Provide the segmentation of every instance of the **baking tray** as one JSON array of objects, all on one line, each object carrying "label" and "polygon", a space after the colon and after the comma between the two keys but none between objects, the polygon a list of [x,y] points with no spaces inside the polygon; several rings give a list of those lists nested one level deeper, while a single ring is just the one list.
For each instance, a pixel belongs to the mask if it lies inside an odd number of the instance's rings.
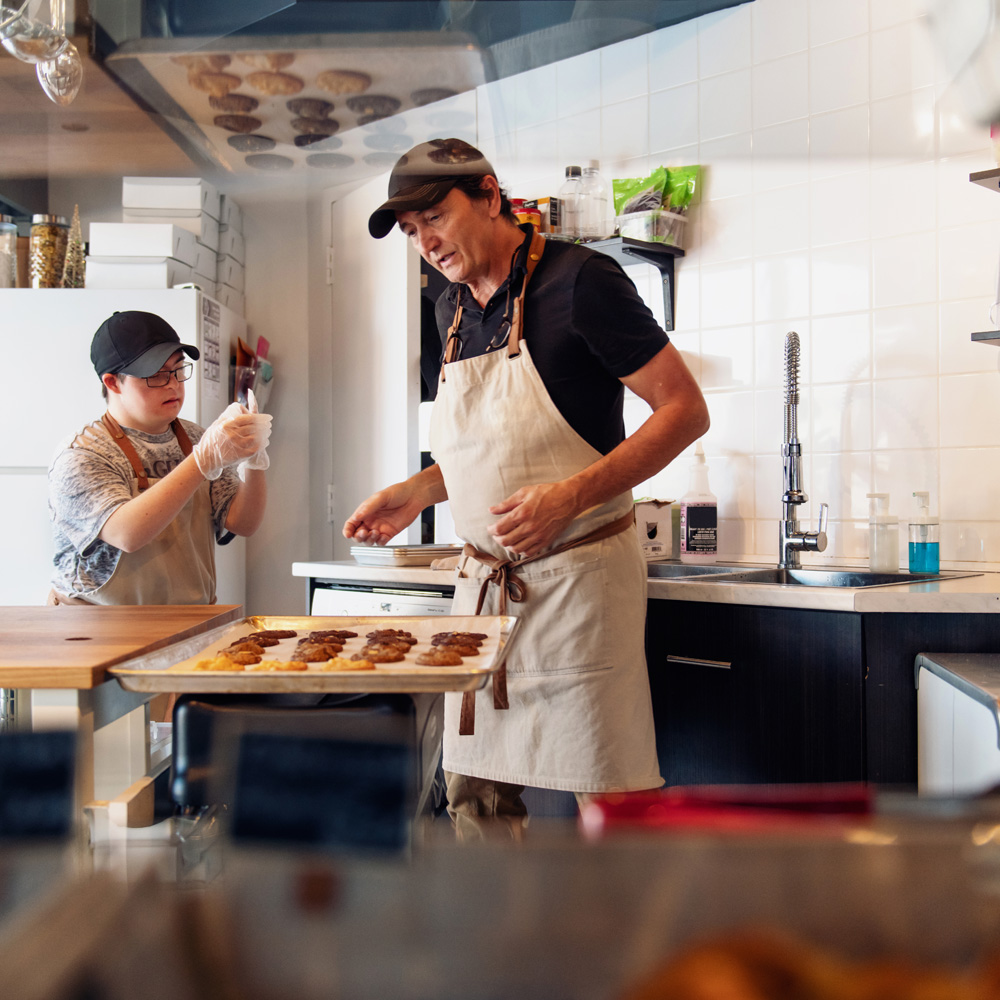
[{"label": "baking tray", "polygon": [[351,546],[350,552],[355,561],[361,566],[413,566],[428,565],[436,559],[460,555],[463,550],[461,546],[441,544],[409,546],[402,545],[390,546],[379,546],[357,545]]},{"label": "baking tray", "polygon": [[[252,694],[349,692],[414,693],[477,690],[484,686],[509,653],[519,625],[515,616],[431,616],[251,616],[112,667],[108,671],[125,690],[145,692],[228,693]],[[345,629],[358,632],[358,637],[347,640],[340,655],[348,658],[366,643],[365,634],[377,628],[396,628],[411,632],[419,641],[403,662],[376,665],[374,670],[334,672],[320,670],[321,664],[309,664],[306,672],[206,671],[193,669],[198,661],[214,657],[217,651],[256,630],[293,629],[299,634],[265,650],[264,660],[288,660],[299,638],[312,630]],[[487,633],[478,656],[465,658],[460,666],[446,667],[421,666],[414,662],[416,654],[429,648],[432,635],[446,631],[471,631]]]}]

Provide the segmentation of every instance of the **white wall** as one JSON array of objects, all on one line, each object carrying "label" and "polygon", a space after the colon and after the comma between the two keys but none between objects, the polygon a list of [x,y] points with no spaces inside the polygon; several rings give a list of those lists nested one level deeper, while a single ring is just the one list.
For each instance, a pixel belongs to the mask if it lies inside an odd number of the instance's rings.
[{"label": "white wall", "polygon": [[[809,561],[864,562],[867,552],[867,491],[890,491],[893,509],[905,522],[915,490],[930,490],[933,511],[942,513],[942,566],[996,568],[1000,560],[1000,391],[997,347],[970,343],[971,331],[987,329],[997,270],[1000,196],[968,181],[970,172],[994,167],[988,128],[973,126],[948,90],[915,0],[759,0],[480,88],[479,141],[516,197],[555,193],[564,165],[599,156],[605,177],[644,176],[657,165],[703,164],[703,195],[692,219],[692,246],[677,268],[677,344],[708,396],[713,425],[705,440],[712,488],[720,500],[721,550],[728,556],[775,559],[781,488],[783,338],[793,328],[803,339],[799,431],[805,457],[806,520],[821,502],[830,503],[830,548]],[[688,460],[684,456],[635,493],[675,498],[686,490]],[[655,310],[659,308],[659,278],[651,267],[628,268]]]}]

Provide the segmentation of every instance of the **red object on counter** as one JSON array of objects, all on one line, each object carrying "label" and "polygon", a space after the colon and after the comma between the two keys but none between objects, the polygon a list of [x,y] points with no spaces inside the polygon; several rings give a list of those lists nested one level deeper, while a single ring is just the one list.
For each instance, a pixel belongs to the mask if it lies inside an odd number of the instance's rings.
[{"label": "red object on counter", "polygon": [[595,839],[613,832],[702,828],[708,831],[743,833],[781,832],[785,830],[825,832],[845,820],[871,815],[873,811],[873,794],[864,784],[832,784],[769,786],[694,786],[598,796],[581,809],[580,826],[585,836]]}]

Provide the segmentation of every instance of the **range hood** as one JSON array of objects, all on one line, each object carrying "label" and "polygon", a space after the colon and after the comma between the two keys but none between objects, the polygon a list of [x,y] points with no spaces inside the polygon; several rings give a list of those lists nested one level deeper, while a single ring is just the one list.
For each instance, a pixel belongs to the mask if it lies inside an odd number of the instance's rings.
[{"label": "range hood", "polygon": [[357,182],[387,169],[406,147],[442,134],[476,141],[476,87],[748,0],[349,0],[92,0],[95,57],[180,145],[205,175],[222,180],[264,174],[323,176],[325,183]]}]

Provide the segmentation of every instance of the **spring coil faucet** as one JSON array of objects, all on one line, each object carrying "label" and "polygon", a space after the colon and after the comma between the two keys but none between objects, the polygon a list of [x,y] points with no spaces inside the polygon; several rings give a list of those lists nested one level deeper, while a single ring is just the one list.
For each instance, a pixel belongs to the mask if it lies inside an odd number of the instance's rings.
[{"label": "spring coil faucet", "polygon": [[783,479],[784,487],[782,499],[783,511],[779,527],[779,568],[799,568],[801,551],[824,551],[827,544],[826,530],[829,505],[823,503],[820,507],[818,530],[814,533],[800,530],[796,507],[808,501],[808,496],[801,489],[801,446],[798,439],[797,412],[799,400],[798,381],[800,342],[797,332],[791,331],[786,335],[784,348],[785,368],[784,439],[782,447]]}]

